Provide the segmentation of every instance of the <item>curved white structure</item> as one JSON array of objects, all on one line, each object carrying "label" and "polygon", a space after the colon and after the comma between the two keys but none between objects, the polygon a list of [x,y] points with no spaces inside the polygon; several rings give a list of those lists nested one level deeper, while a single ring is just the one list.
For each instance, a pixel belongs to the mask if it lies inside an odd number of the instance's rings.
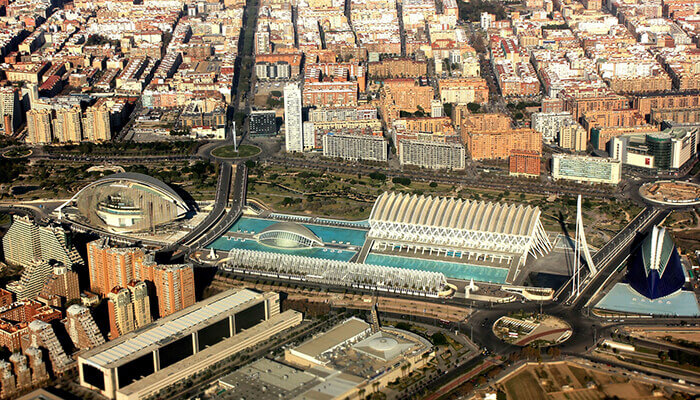
[{"label": "curved white structure", "polygon": [[538,207],[447,198],[388,192],[384,192],[376,201],[369,219],[371,229],[368,235],[390,246],[399,246],[436,251],[459,251],[464,253],[488,256],[494,258],[509,259],[508,254],[520,256],[519,265],[523,265],[529,253],[535,257],[548,253],[552,248],[540,219],[540,211]]},{"label": "curved white structure", "polygon": [[97,225],[113,231],[126,232],[143,230],[184,217],[190,210],[186,202],[171,188],[161,181],[150,176],[137,173],[120,173],[107,176],[89,184],[76,193],[71,199],[57,208],[59,219],[62,219],[63,209],[67,206],[75,206],[90,224]]},{"label": "curved white structure", "polygon": [[446,278],[442,273],[372,265],[357,263],[251,250],[234,248],[229,251],[228,257],[220,261],[225,271],[233,271],[293,280],[313,282],[379,291],[430,297],[436,298],[450,291]]},{"label": "curved white structure", "polygon": [[254,237],[261,243],[270,246],[280,248],[299,248],[322,247],[323,243],[321,239],[305,226],[291,222],[281,222],[268,226]]}]

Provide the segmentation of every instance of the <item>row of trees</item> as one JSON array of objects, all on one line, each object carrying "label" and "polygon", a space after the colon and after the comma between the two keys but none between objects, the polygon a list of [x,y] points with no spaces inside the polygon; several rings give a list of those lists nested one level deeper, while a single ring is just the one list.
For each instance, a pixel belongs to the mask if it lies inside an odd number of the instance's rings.
[{"label": "row of trees", "polygon": [[113,142],[97,143],[83,142],[79,144],[71,144],[58,147],[52,146],[44,146],[44,151],[51,153],[79,153],[81,154],[112,155],[145,154],[160,155],[180,155],[193,154],[201,143],[197,141],[188,140],[186,141],[170,141],[137,143],[133,141]]}]

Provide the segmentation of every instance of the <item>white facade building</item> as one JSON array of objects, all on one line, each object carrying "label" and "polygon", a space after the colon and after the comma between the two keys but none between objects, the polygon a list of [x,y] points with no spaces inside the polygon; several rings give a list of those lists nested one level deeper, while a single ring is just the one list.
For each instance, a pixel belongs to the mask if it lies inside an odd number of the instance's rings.
[{"label": "white facade building", "polygon": [[480,18],[480,25],[482,30],[488,30],[490,26],[493,21],[493,15],[486,12],[482,12]]},{"label": "white facade building", "polygon": [[382,136],[360,135],[327,134],[322,137],[323,145],[323,155],[327,157],[339,157],[351,160],[368,160],[386,162],[388,158],[388,146],[386,141]]},{"label": "white facade building", "polygon": [[552,179],[557,180],[562,179],[593,183],[603,183],[616,185],[620,182],[622,171],[622,162],[613,158],[606,158],[561,154],[554,154],[552,157]]},{"label": "white facade building", "polygon": [[368,237],[372,238],[376,247],[398,247],[423,253],[454,255],[459,254],[459,258],[498,262],[508,262],[517,261],[518,266],[523,265],[529,254],[535,257],[548,253],[551,249],[551,244],[540,220],[540,208],[530,206],[436,197],[402,193],[384,192],[376,201],[369,218],[370,230]]},{"label": "white facade building", "polygon": [[547,113],[538,112],[531,115],[532,127],[535,131],[542,133],[542,137],[544,141],[549,143],[553,142],[557,139],[562,128],[567,123],[574,122],[571,112]]},{"label": "white facade building", "polygon": [[291,83],[284,87],[285,130],[285,141],[286,151],[291,152],[300,152],[304,151],[304,143],[302,117],[302,105],[301,90],[297,84]]},{"label": "white facade building", "polygon": [[435,142],[429,141],[404,139],[399,141],[399,156],[401,165],[413,165],[435,169],[449,169],[460,170],[465,169],[465,164],[466,154],[464,146],[460,144]]}]

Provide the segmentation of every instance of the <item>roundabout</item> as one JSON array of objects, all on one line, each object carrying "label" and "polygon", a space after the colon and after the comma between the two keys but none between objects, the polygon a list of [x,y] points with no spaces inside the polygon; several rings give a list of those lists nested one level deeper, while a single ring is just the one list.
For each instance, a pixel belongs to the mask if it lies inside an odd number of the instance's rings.
[{"label": "roundabout", "polygon": [[28,148],[13,148],[1,154],[3,157],[9,159],[17,159],[24,158],[28,157],[32,155],[32,150]]},{"label": "roundabout", "polygon": [[700,185],[690,182],[666,180],[646,183],[639,188],[639,194],[646,200],[654,203],[672,206],[683,206],[700,204]]},{"label": "roundabout", "polygon": [[259,147],[252,145],[243,144],[238,146],[237,149],[232,145],[226,145],[218,147],[211,151],[211,155],[218,158],[225,159],[239,159],[248,158],[256,156],[261,153],[261,149]]},{"label": "roundabout", "polygon": [[561,319],[547,314],[527,313],[520,312],[501,317],[496,320],[493,325],[492,330],[495,336],[506,343],[522,347],[528,346],[541,347],[548,347],[557,345],[562,343],[571,337],[573,331],[570,325],[565,321]]}]

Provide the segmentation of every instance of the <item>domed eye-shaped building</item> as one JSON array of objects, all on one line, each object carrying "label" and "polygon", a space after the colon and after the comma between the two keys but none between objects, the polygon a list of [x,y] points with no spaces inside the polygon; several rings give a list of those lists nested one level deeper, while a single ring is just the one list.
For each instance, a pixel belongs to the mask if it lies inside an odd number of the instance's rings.
[{"label": "domed eye-shaped building", "polygon": [[630,257],[628,268],[628,279],[632,288],[649,299],[661,298],[675,293],[681,289],[685,282],[685,277],[679,254],[669,233],[663,227],[655,226],[652,231]]},{"label": "domed eye-shaped building", "polygon": [[190,208],[184,200],[170,187],[161,181],[150,176],[137,173],[120,173],[107,176],[88,185],[75,194],[72,199],[62,206],[75,206],[82,217],[91,225],[122,233],[144,231],[186,216],[190,212]]},{"label": "domed eye-shaped building", "polygon": [[323,247],[323,243],[321,239],[310,230],[304,226],[300,224],[289,222],[280,222],[269,226],[256,235],[256,239],[261,243],[272,247],[288,249],[299,249],[315,247]]}]

